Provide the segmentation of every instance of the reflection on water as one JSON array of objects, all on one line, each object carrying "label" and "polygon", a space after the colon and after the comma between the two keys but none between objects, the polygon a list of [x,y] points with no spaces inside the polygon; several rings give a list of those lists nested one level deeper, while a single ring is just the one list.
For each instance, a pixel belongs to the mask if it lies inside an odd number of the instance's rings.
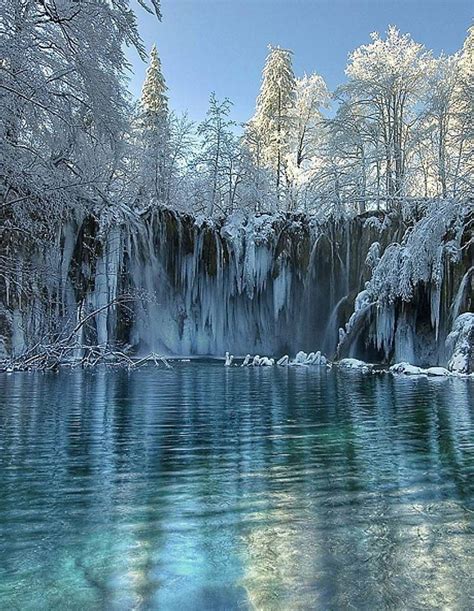
[{"label": "reflection on water", "polygon": [[0,377],[0,609],[202,609],[473,608],[474,452],[474,383],[460,380],[399,379],[303,369],[226,369],[215,363],[178,363],[172,371],[149,369],[133,372],[65,372],[50,375],[20,374]]}]

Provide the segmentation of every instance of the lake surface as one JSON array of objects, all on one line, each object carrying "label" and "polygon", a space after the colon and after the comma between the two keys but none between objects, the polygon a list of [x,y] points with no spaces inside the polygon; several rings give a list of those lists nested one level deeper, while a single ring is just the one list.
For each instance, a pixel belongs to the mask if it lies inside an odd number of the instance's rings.
[{"label": "lake surface", "polygon": [[367,609],[474,608],[474,382],[454,379],[415,379],[301,368],[227,369],[220,363],[175,363],[173,370],[147,368],[132,373],[108,371],[0,375],[0,609],[103,609]]}]

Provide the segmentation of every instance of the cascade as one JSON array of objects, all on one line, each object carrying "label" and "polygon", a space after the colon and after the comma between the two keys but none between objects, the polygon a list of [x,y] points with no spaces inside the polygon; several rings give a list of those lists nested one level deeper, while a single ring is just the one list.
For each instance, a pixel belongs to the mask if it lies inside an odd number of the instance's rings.
[{"label": "cascade", "polygon": [[[381,213],[367,213],[352,218],[319,220],[303,215],[262,215],[250,218],[238,213],[221,222],[198,219],[166,209],[148,210],[130,222],[102,227],[92,219],[72,219],[62,228],[60,256],[43,255],[42,266],[58,269],[48,277],[46,304],[34,287],[28,305],[9,288],[9,311],[0,320],[5,350],[18,354],[36,339],[54,332],[50,304],[55,304],[56,328],[67,328],[92,311],[98,311],[77,338],[79,344],[128,346],[137,354],[189,355],[260,354],[275,356],[320,350],[331,358],[349,357],[377,362],[411,362],[417,365],[446,365],[451,352],[443,346],[458,316],[472,307],[472,248],[468,232],[460,230],[459,208],[447,205],[436,218],[425,217],[406,233],[404,220]],[[124,293],[130,297],[127,307],[111,303]],[[433,234],[437,245],[429,250],[424,243],[426,235],[433,244]]]}]

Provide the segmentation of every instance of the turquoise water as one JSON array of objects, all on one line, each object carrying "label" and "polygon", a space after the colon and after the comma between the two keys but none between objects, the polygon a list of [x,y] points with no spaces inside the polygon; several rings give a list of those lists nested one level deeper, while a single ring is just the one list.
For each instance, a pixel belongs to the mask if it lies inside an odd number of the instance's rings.
[{"label": "turquoise water", "polygon": [[147,368],[132,373],[107,371],[0,375],[0,609],[17,609],[293,609],[474,608],[474,383],[460,380],[396,379],[388,375],[363,376],[355,372],[324,372],[308,369],[225,369],[221,363],[176,363],[173,370]]}]

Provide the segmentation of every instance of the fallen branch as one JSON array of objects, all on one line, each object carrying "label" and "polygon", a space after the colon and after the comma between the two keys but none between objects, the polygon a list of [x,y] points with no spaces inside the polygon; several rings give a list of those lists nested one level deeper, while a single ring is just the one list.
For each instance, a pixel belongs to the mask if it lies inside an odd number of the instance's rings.
[{"label": "fallen branch", "polygon": [[[163,365],[170,370],[172,367],[165,357],[153,352],[139,359],[135,360],[121,350],[110,349],[103,346],[77,345],[64,346],[52,344],[40,346],[41,351],[34,355],[17,357],[0,361],[0,371],[7,372],[22,371],[57,370],[61,367],[80,368],[88,368],[103,365],[114,367],[122,367],[130,370],[139,368],[152,362],[157,368]],[[71,356],[71,353],[81,351],[82,356],[78,357]]]}]

